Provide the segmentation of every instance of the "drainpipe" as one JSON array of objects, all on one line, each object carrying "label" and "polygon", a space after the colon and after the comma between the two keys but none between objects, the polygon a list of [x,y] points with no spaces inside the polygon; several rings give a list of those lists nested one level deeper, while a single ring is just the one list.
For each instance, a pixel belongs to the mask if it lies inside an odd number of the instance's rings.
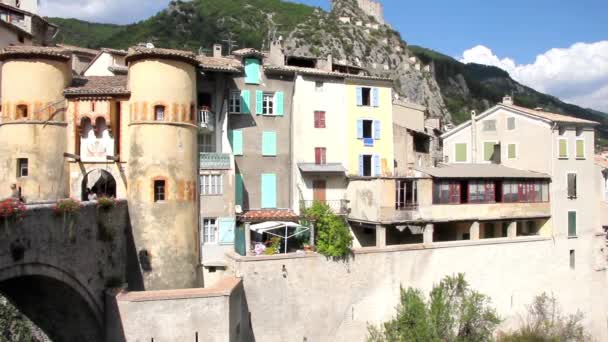
[{"label": "drainpipe", "polygon": [[474,165],[477,161],[477,140],[476,113],[473,109],[473,111],[471,111],[471,161]]},{"label": "drainpipe", "polygon": [[295,102],[296,87],[296,83],[299,75],[297,72],[294,72],[294,77],[292,86],[291,103],[291,112],[289,116],[290,124],[290,131],[289,144],[290,148],[289,163],[289,168],[291,172],[289,174],[289,207],[294,209],[294,211],[299,212],[299,206],[296,210],[295,204],[293,203],[294,181],[294,152],[293,148],[294,124]]}]

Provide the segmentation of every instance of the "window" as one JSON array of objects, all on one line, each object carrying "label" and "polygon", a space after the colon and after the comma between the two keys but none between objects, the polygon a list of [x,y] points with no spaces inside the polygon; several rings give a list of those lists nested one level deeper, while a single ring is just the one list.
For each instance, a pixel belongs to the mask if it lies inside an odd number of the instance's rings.
[{"label": "window", "polygon": [[320,81],[316,81],[315,84],[315,91],[318,92],[323,92],[324,90],[324,83]]},{"label": "window", "polygon": [[515,121],[515,117],[511,117],[507,118],[507,129],[510,130],[515,130],[516,125]]},{"label": "window", "polygon": [[568,236],[571,237],[576,237],[577,235],[577,212],[575,211],[569,211],[568,214]]},{"label": "window", "polygon": [[491,132],[496,131],[496,120],[484,120],[482,123],[483,127],[483,131],[488,131],[486,132],[493,131]]},{"label": "window", "polygon": [[217,242],[217,220],[215,219],[203,219],[203,243],[206,244],[216,244]]},{"label": "window", "polygon": [[427,135],[419,134],[414,132],[413,137],[414,151],[420,153],[430,153],[430,137],[426,136]]},{"label": "window", "polygon": [[274,113],[274,93],[263,93],[262,106],[262,114],[265,115],[273,115]]},{"label": "window", "polygon": [[232,147],[232,149],[233,155],[238,156],[243,155],[243,134],[242,130],[232,130],[229,135],[229,141]]},{"label": "window", "polygon": [[362,121],[363,127],[363,139],[373,139],[373,121],[371,120],[364,120]]},{"label": "window", "polygon": [[164,121],[165,113],[165,106],[160,105],[156,105],[154,108],[155,112],[155,121]]},{"label": "window", "polygon": [[17,160],[17,177],[26,177],[29,175],[28,160],[27,158],[20,158],[18,159]]},{"label": "window", "polygon": [[314,114],[314,127],[317,128],[326,128],[325,117],[325,111],[315,111]]},{"label": "window", "polygon": [[277,154],[277,139],[276,132],[263,132],[262,137],[262,155],[265,156],[276,156]]},{"label": "window", "polygon": [[245,83],[250,84],[259,84],[260,82],[260,61],[256,58],[249,58],[245,59]]},{"label": "window", "polygon": [[567,190],[568,188],[567,194],[569,199],[576,199],[577,197],[577,174],[575,173],[568,173],[567,176]]},{"label": "window", "polygon": [[502,185],[502,201],[506,203],[530,203],[549,202],[549,185],[547,181],[504,181]]},{"label": "window", "polygon": [[488,238],[487,239],[491,238],[495,238],[495,224],[493,223],[485,223],[484,226],[484,238]]},{"label": "window", "polygon": [[368,106],[379,107],[379,88],[361,87],[356,87],[357,106]]},{"label": "window", "polygon": [[470,181],[469,184],[469,194],[468,203],[495,203],[495,185],[493,181]]},{"label": "window", "polygon": [[575,250],[570,250],[569,253],[569,264],[571,269],[575,269]]},{"label": "window", "polygon": [[164,180],[155,180],[154,183],[154,201],[156,202],[165,201],[166,199],[166,181]]},{"label": "window", "polygon": [[194,123],[195,113],[195,108],[194,104],[191,104],[190,108],[189,121]]},{"label": "window", "polygon": [[496,156],[495,155],[495,146],[497,145],[496,142],[484,142],[484,161],[493,161]]},{"label": "window", "polygon": [[263,209],[272,208],[277,208],[277,181],[276,174],[262,174],[261,190],[262,194],[261,205]]},{"label": "window", "polygon": [[404,210],[411,209],[417,207],[418,203],[417,181],[413,180],[397,180],[396,189],[397,189],[395,205],[396,210]]},{"label": "window", "polygon": [[583,139],[577,139],[576,142],[576,158],[579,159],[585,159],[585,140]]},{"label": "window", "polygon": [[362,88],[361,89],[361,93],[362,99],[361,106],[371,106],[371,88],[364,87]]},{"label": "window", "polygon": [[229,104],[229,112],[232,113],[241,113],[241,93],[238,91],[233,91],[230,93]]},{"label": "window", "polygon": [[508,144],[508,152],[507,150],[508,155],[508,159],[516,159],[517,157],[517,149],[516,144]]},{"label": "window", "polygon": [[21,105],[17,105],[17,107],[16,109],[18,118],[27,118],[28,116],[28,106],[23,104]]},{"label": "window", "polygon": [[361,119],[357,121],[357,138],[363,140],[364,146],[370,147],[374,147],[374,140],[380,139],[381,129],[381,125],[380,121],[376,120],[377,121]]},{"label": "window", "polygon": [[199,144],[199,148],[200,152],[205,153],[211,153],[215,152],[215,140],[213,134],[201,134],[200,137]]},{"label": "window", "polygon": [[360,156],[359,175],[362,176],[367,177],[371,177],[373,168],[372,166],[373,156],[371,155],[362,155]]},{"label": "window", "polygon": [[322,147],[319,147],[315,148],[315,164],[320,165],[325,165],[326,163],[326,148]]},{"label": "window", "polygon": [[21,4],[21,1],[20,0],[16,0],[16,7],[19,8],[20,8]]},{"label": "window", "polygon": [[566,139],[559,139],[559,158],[566,159],[568,158],[568,140]]},{"label": "window", "polygon": [[204,175],[200,177],[200,187],[201,195],[223,195],[223,175]]},{"label": "window", "polygon": [[461,184],[456,181],[435,181],[433,185],[433,204],[461,204]]},{"label": "window", "polygon": [[456,143],[455,146],[455,162],[466,162],[468,158],[467,157],[467,144],[465,143]]}]

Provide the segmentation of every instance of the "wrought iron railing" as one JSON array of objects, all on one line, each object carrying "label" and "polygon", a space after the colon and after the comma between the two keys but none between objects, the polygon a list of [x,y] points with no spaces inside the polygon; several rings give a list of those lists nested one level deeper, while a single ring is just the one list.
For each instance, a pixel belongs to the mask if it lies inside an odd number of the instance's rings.
[{"label": "wrought iron railing", "polygon": [[333,213],[337,215],[348,215],[349,211],[348,205],[349,201],[347,200],[329,200],[323,201],[305,200],[300,201],[300,205],[301,211],[312,207],[315,202],[320,202],[325,204],[329,206]]},{"label": "wrought iron railing", "polygon": [[207,170],[226,170],[231,169],[231,161],[230,154],[220,153],[200,153],[200,169]]}]

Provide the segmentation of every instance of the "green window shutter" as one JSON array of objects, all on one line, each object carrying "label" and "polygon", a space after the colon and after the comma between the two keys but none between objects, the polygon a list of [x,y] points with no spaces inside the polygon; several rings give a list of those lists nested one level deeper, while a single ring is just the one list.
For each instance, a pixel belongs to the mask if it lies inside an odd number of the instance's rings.
[{"label": "green window shutter", "polygon": [[577,213],[573,211],[569,211],[571,212],[568,212],[568,236],[572,237],[577,236]]},{"label": "green window shutter", "polygon": [[577,140],[576,143],[576,157],[579,158],[585,158],[585,141],[583,140]]},{"label": "green window shutter", "polygon": [[234,244],[235,236],[235,223],[236,223],[234,218],[226,217],[222,217],[224,218],[219,218],[218,222],[219,236],[219,245],[229,245]]},{"label": "green window shutter", "polygon": [[248,90],[242,90],[241,95],[241,113],[245,114],[249,114],[251,113],[250,100],[250,91]]},{"label": "green window shutter", "polygon": [[238,205],[243,206],[244,200],[243,202],[244,196],[244,186],[242,174],[236,174],[235,177],[235,204]]},{"label": "green window shutter", "polygon": [[261,115],[263,110],[263,91],[261,90],[256,90],[256,115]]},{"label": "green window shutter", "polygon": [[277,154],[277,141],[276,132],[263,132],[262,139],[262,152],[263,156],[276,156]]},{"label": "green window shutter", "polygon": [[465,143],[457,143],[455,146],[456,154],[455,161],[458,162],[466,162],[467,160],[467,144]]},{"label": "green window shutter", "polygon": [[494,153],[494,147],[495,143],[493,142],[485,142],[484,145],[484,161],[491,161]]},{"label": "green window shutter", "polygon": [[516,145],[514,144],[509,144],[508,147],[508,158],[511,159],[515,159],[517,157],[516,152]]},{"label": "green window shutter", "polygon": [[562,139],[560,140],[559,141],[559,157],[562,158],[567,158],[568,156],[568,147],[567,140],[563,139]]},{"label": "green window shutter", "polygon": [[284,114],[284,93],[282,92],[276,92],[275,95],[275,110],[274,114],[278,116],[283,116]]},{"label": "green window shutter", "polygon": [[258,59],[254,58],[247,58],[245,61],[245,77],[246,75],[245,82],[248,84],[259,84],[260,82],[260,63]]},{"label": "green window shutter", "polygon": [[277,193],[276,174],[262,174],[262,180],[261,185],[262,189],[262,201],[261,206],[263,209],[272,208],[277,208]]},{"label": "green window shutter", "polygon": [[243,155],[243,138],[242,131],[240,130],[233,130],[229,135],[231,147],[232,145],[233,155],[237,156],[238,155]]}]

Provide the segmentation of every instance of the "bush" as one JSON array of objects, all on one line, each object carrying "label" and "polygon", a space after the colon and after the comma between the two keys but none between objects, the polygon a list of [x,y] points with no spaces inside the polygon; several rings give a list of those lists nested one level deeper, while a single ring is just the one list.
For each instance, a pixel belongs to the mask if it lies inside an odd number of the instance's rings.
[{"label": "bush", "polygon": [[348,227],[343,219],[333,213],[328,205],[320,202],[315,202],[312,207],[304,211],[304,216],[310,225],[311,221],[315,225],[316,243],[316,248],[319,253],[329,257],[339,258],[344,257],[350,254],[353,239],[351,235]]},{"label": "bush", "polygon": [[59,215],[64,214],[70,214],[77,211],[80,207],[80,202],[77,201],[73,199],[66,199],[58,201],[54,209],[54,212]]},{"label": "bush", "polygon": [[270,246],[264,250],[264,254],[267,255],[274,255],[279,253],[280,252],[281,238],[275,236],[270,239]]},{"label": "bush", "polygon": [[517,330],[507,334],[502,334],[499,338],[499,342],[522,342],[545,341],[587,341],[592,340],[591,336],[587,333],[581,323],[584,317],[581,312],[564,316],[555,297],[544,293],[534,298],[533,302],[528,308],[528,313],[520,328]]},{"label": "bush", "polygon": [[471,289],[465,279],[463,273],[458,275],[445,277],[439,284],[434,286],[427,301],[419,290],[410,288],[406,290],[401,288],[400,302],[397,308],[397,314],[395,318],[379,327],[375,326],[368,327],[368,342],[427,341],[492,341],[493,332],[500,322],[497,312],[490,306],[490,301],[488,297]]},{"label": "bush", "polygon": [[97,199],[97,206],[102,209],[106,209],[107,210],[112,208],[116,206],[116,201],[115,199],[104,196]]},{"label": "bush", "polygon": [[26,210],[25,206],[22,202],[15,198],[10,198],[0,202],[0,219],[5,220],[19,220],[23,218]]}]

